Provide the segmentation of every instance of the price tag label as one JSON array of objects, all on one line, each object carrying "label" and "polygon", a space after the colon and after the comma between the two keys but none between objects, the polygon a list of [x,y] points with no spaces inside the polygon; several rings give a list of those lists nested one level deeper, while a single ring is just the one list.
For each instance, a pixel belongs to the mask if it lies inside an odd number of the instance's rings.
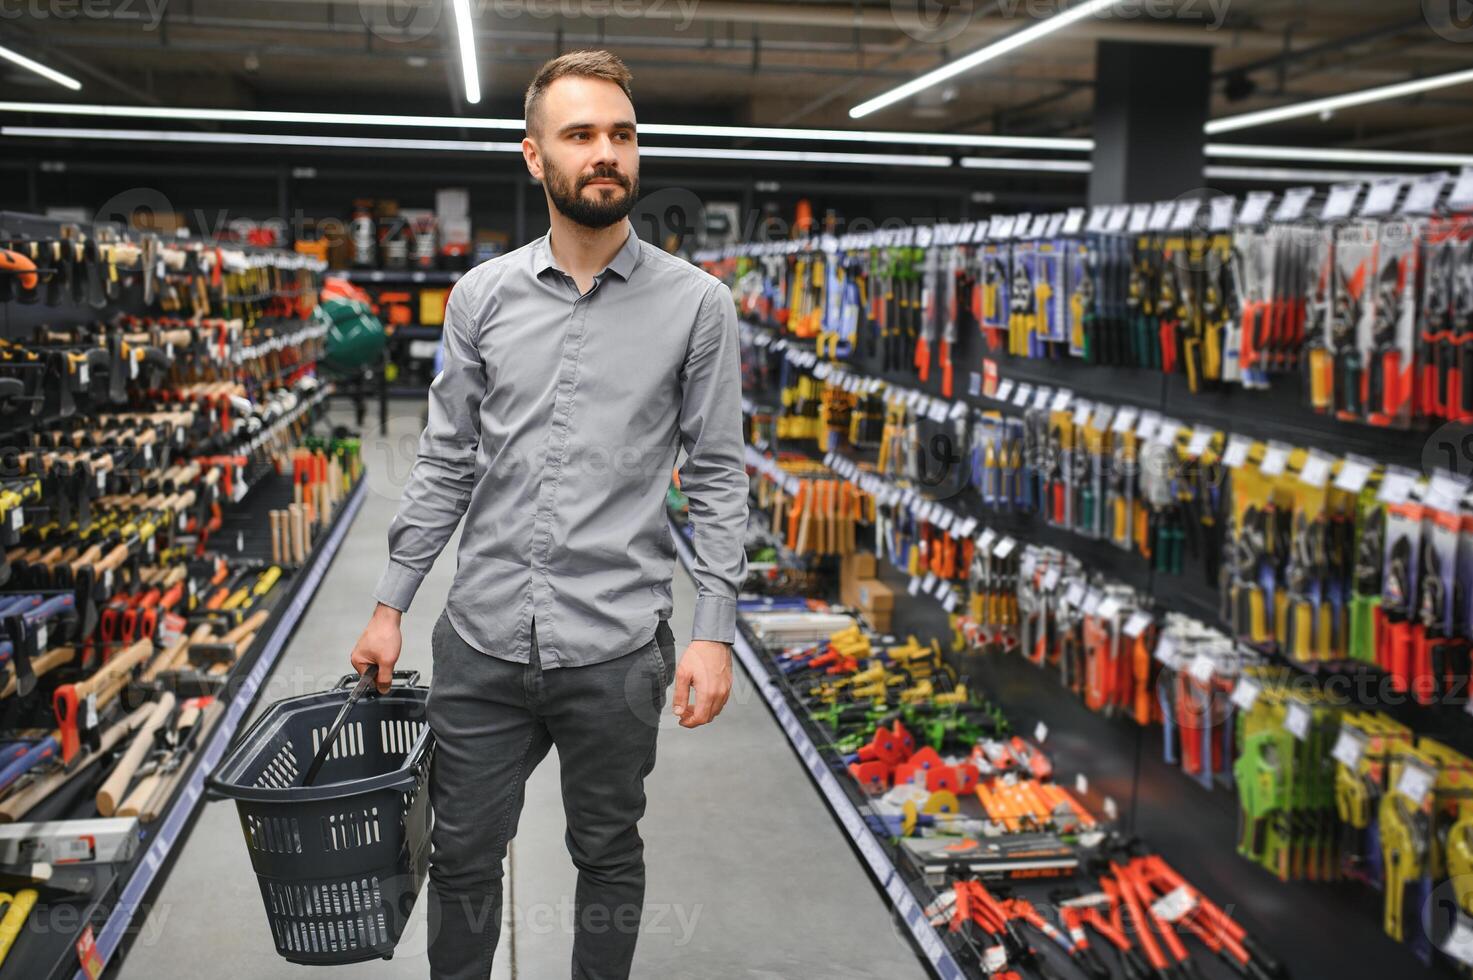
[{"label": "price tag label", "polygon": [[1143,610],[1136,610],[1130,616],[1122,628],[1122,632],[1128,637],[1132,639],[1138,638],[1145,632],[1152,622],[1151,614]]},{"label": "price tag label", "polygon": [[1176,923],[1192,912],[1197,904],[1196,898],[1186,886],[1180,886],[1152,903],[1151,909],[1154,915],[1163,922]]},{"label": "price tag label", "polygon": [[1216,660],[1206,653],[1199,653],[1193,659],[1189,667],[1189,674],[1201,684],[1210,684],[1216,673]]},{"label": "price tag label", "polygon": [[1110,208],[1103,205],[1097,205],[1090,208],[1088,219],[1086,223],[1085,231],[1089,233],[1096,233],[1104,231]]},{"label": "price tag label", "polygon": [[1114,433],[1121,434],[1133,431],[1135,425],[1138,418],[1138,411],[1131,407],[1122,407],[1116,413],[1110,429]]},{"label": "price tag label", "polygon": [[1049,729],[1043,721],[1040,721],[1035,725],[1034,736],[1035,741],[1041,745],[1046,741],[1049,733]]},{"label": "price tag label", "polygon": [[1046,592],[1050,592],[1054,590],[1058,584],[1061,574],[1061,568],[1057,565],[1052,565],[1045,573],[1041,585],[1042,590]]},{"label": "price tag label", "polygon": [[1052,394],[1052,389],[1045,386],[1040,386],[1035,392],[1031,407],[1036,410],[1047,410]]},{"label": "price tag label", "polygon": [[1045,237],[1052,239],[1058,237],[1062,229],[1067,216],[1066,214],[1061,212],[1050,216],[1044,233]]},{"label": "price tag label", "polygon": [[1302,704],[1296,703],[1291,703],[1287,706],[1284,723],[1284,728],[1298,740],[1303,741],[1308,739],[1312,722],[1312,714],[1309,708]]},{"label": "price tag label", "polygon": [[1050,410],[1055,411],[1063,411],[1067,410],[1072,400],[1073,395],[1071,391],[1066,389],[1061,389],[1055,392],[1049,405]]},{"label": "price tag label", "polygon": [[1355,770],[1362,758],[1366,749],[1366,741],[1355,728],[1343,727],[1338,735],[1332,751],[1332,757],[1349,769]]},{"label": "price tag label", "polygon": [[1192,459],[1200,457],[1206,450],[1215,434],[1214,430],[1203,427],[1196,427],[1193,431],[1187,447],[1187,456]]},{"label": "price tag label", "polygon": [[1156,202],[1151,209],[1147,227],[1152,231],[1162,231],[1168,229],[1175,205],[1173,201]]},{"label": "price tag label", "polygon": [[1104,232],[1117,234],[1126,230],[1131,211],[1130,205],[1122,204],[1111,207],[1105,225]]},{"label": "price tag label", "polygon": [[1137,439],[1143,442],[1149,441],[1154,437],[1161,422],[1161,418],[1158,413],[1150,410],[1143,412],[1135,431]]},{"label": "price tag label", "polygon": [[997,388],[993,396],[997,400],[1003,402],[1009,402],[1014,388],[1014,382],[1009,379],[1004,379],[999,381]]},{"label": "price tag label", "polygon": [[104,493],[106,488],[106,471],[98,471],[96,474],[96,481],[99,494]]},{"label": "price tag label", "polygon": [[1237,216],[1236,224],[1243,226],[1255,226],[1261,224],[1268,213],[1269,207],[1273,199],[1273,193],[1269,191],[1256,191],[1248,193]]},{"label": "price tag label", "polygon": [[1453,187],[1448,196],[1448,206],[1455,210],[1465,210],[1473,208],[1473,165],[1463,167]]},{"label": "price tag label", "polygon": [[949,403],[940,399],[936,399],[931,402],[928,413],[929,417],[936,422],[942,423],[947,422],[952,405],[957,403]]},{"label": "price tag label", "polygon": [[1430,214],[1436,211],[1438,201],[1451,176],[1448,172],[1440,172],[1421,176],[1413,182],[1400,211],[1407,214]]},{"label": "price tag label", "polygon": [[1147,230],[1151,212],[1150,205],[1141,204],[1130,207],[1130,213],[1128,229],[1130,233],[1141,233]]},{"label": "price tag label", "polygon": [[1089,423],[1093,410],[1094,406],[1088,402],[1081,401],[1076,403],[1073,415],[1073,425],[1081,427],[1085,426]]},{"label": "price tag label", "polygon": [[1154,440],[1157,444],[1169,447],[1174,445],[1181,424],[1174,419],[1164,418],[1160,422]]},{"label": "price tag label", "polygon": [[1106,596],[1100,603],[1095,612],[1096,616],[1103,620],[1113,620],[1120,613],[1121,604],[1118,598],[1114,596]]},{"label": "price tag label", "polygon": [[1227,436],[1227,448],[1223,452],[1223,465],[1231,470],[1236,469],[1248,460],[1248,450],[1254,448],[1254,441],[1246,436]]},{"label": "price tag label", "polygon": [[1106,797],[1103,803],[1103,811],[1105,816],[1108,821],[1113,822],[1117,821],[1119,816],[1118,807],[1113,797]]},{"label": "price tag label", "polygon": [[1236,201],[1232,196],[1221,196],[1211,199],[1209,206],[1209,230],[1216,232],[1231,230],[1233,224]]},{"label": "price tag label", "polygon": [[1085,593],[1085,586],[1080,582],[1076,580],[1070,583],[1067,588],[1065,598],[1068,603],[1077,608],[1081,606],[1083,602]]},{"label": "price tag label", "polygon": [[1368,463],[1360,460],[1347,459],[1342,462],[1339,472],[1336,476],[1334,483],[1336,489],[1357,495],[1364,487],[1369,478],[1372,468]]},{"label": "price tag label", "polygon": [[922,581],[920,588],[922,592],[928,595],[933,594],[938,580],[935,572],[928,572]]},{"label": "price tag label", "polygon": [[1085,616],[1093,616],[1096,612],[1103,598],[1098,589],[1091,588],[1087,591],[1081,609]]},{"label": "price tag label", "polygon": [[1300,469],[1299,480],[1307,485],[1317,488],[1323,488],[1328,481],[1333,461],[1330,457],[1317,452],[1311,452]]},{"label": "price tag label", "polygon": [[1419,765],[1408,762],[1404,764],[1397,786],[1397,792],[1419,805],[1423,803],[1435,784],[1435,773]]},{"label": "price tag label", "polygon": [[1377,495],[1378,501],[1389,504],[1397,504],[1405,502],[1409,496],[1415,481],[1415,475],[1398,468],[1387,470],[1383,475]]},{"label": "price tag label", "polygon": [[1062,225],[1062,232],[1066,235],[1076,235],[1081,231],[1085,218],[1085,208],[1071,208],[1067,212]]},{"label": "price tag label", "polygon": [[948,590],[944,597],[941,599],[943,607],[947,612],[953,612],[957,606],[958,600],[955,593]]},{"label": "price tag label", "polygon": [[1278,442],[1269,442],[1259,471],[1265,476],[1276,476],[1282,474],[1287,463],[1290,447]]},{"label": "price tag label", "polygon": [[1399,197],[1403,182],[1400,178],[1388,178],[1374,182],[1359,213],[1363,216],[1378,216],[1390,213]]},{"label": "price tag label", "polygon": [[38,651],[43,652],[48,649],[48,638],[49,640],[48,625],[44,622],[37,624],[35,635],[36,637],[36,647]]},{"label": "price tag label", "polygon": [[1241,677],[1235,686],[1231,696],[1231,702],[1242,711],[1251,711],[1262,689],[1258,681],[1250,677]]},{"label": "price tag label", "polygon": [[18,504],[10,510],[8,519],[9,525],[12,531],[21,531],[24,519],[22,506]]},{"label": "price tag label", "polygon": [[1017,387],[1012,400],[1013,404],[1017,407],[1026,407],[1030,402],[1033,395],[1033,389],[1031,385],[1026,383],[1022,383]]},{"label": "price tag label", "polygon": [[910,595],[915,596],[919,594],[922,580],[917,576],[911,576],[907,586],[907,591]]},{"label": "price tag label", "polygon": [[1166,666],[1173,666],[1175,654],[1177,648],[1175,637],[1166,633],[1158,638],[1153,654],[1154,659]]},{"label": "price tag label", "polygon": [[1074,787],[1077,795],[1082,796],[1087,796],[1089,784],[1085,775],[1081,773],[1076,775],[1074,783]]},{"label": "price tag label", "polygon": [[1300,187],[1287,190],[1274,213],[1273,220],[1279,222],[1290,222],[1299,220],[1302,216],[1308,203],[1312,198],[1314,193],[1314,187]]},{"label": "price tag label", "polygon": [[79,364],[77,372],[78,382],[81,387],[88,387],[90,380],[90,366],[86,361]]},{"label": "price tag label", "polygon": [[1170,229],[1175,230],[1189,230],[1200,208],[1200,199],[1190,199],[1177,202],[1170,223]]},{"label": "price tag label", "polygon": [[955,402],[951,404],[951,409],[948,414],[948,418],[953,421],[957,420],[967,414],[969,408],[965,402]]},{"label": "price tag label", "polygon": [[1327,221],[1339,220],[1349,216],[1363,185],[1359,182],[1336,185],[1330,189],[1320,213],[1321,219]]},{"label": "price tag label", "polygon": [[1000,560],[1005,559],[1012,553],[1016,546],[1016,540],[1010,537],[1004,537],[994,548],[992,553],[994,557]]}]

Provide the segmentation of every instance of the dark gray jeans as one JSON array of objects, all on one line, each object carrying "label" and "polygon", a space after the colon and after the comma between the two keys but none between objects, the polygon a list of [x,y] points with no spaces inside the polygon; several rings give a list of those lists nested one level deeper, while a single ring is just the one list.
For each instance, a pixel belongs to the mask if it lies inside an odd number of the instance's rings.
[{"label": "dark gray jeans", "polygon": [[437,744],[429,782],[434,819],[428,893],[429,960],[432,980],[486,980],[490,974],[502,916],[502,863],[522,810],[525,780],[554,744],[558,747],[568,850],[577,869],[572,980],[623,980],[628,977],[638,934],[645,887],[643,843],[636,826],[645,809],[644,779],[654,767],[658,723],[675,667],[674,639],[667,622],[660,620],[654,640],[636,651],[602,664],[541,670],[534,622],[529,663],[519,664],[483,654],[465,643],[443,613],[432,632],[433,672],[427,712]]}]

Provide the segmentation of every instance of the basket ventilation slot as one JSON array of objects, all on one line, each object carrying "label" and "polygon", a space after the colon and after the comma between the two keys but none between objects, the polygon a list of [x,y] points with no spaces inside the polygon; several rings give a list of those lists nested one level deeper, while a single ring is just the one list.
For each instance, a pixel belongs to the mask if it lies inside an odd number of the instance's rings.
[{"label": "basket ventilation slot", "polygon": [[373,947],[387,941],[389,936],[382,908],[378,877],[313,885],[267,883],[273,933],[279,951],[300,953],[336,953]]},{"label": "basket ventilation slot", "polygon": [[376,844],[382,840],[378,806],[324,816],[321,821],[324,849],[328,851],[341,851]]},{"label": "basket ventilation slot", "polygon": [[259,787],[288,788],[295,785],[299,770],[296,760],[296,754],[290,742],[284,744],[256,778],[255,785]]},{"label": "basket ventilation slot", "polygon": [[[361,722],[355,721],[343,725],[327,758],[332,759],[360,756],[364,754],[363,726]],[[315,755],[327,733],[328,727],[313,729],[313,751]]]},{"label": "basket ventilation slot", "polygon": [[250,847],[261,852],[296,854],[303,853],[298,821],[295,817],[262,817],[247,813],[245,817],[247,839]]}]

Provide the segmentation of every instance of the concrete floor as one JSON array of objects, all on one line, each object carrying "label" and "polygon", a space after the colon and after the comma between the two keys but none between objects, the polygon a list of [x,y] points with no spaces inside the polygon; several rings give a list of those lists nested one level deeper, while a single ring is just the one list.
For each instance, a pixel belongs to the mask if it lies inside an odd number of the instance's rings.
[{"label": "concrete floor", "polygon": [[[739,666],[733,696],[716,724],[690,733],[665,717],[657,765],[647,784],[649,803],[642,825],[648,870],[646,912],[632,976],[712,980],[917,980],[926,974],[746,675]],[[274,951],[232,803],[207,803],[117,974],[123,980],[231,975],[263,980],[304,976],[309,969],[286,963]],[[371,608],[370,594],[386,556],[385,534],[413,455],[420,425],[419,406],[400,400],[387,439],[365,438],[365,454],[371,476],[366,502],[312,605],[263,692],[262,703],[325,688],[348,670],[348,653]],[[528,780],[525,810],[508,861],[506,916],[492,980],[555,980],[569,974],[574,869],[566,855],[555,751]],[[454,540],[424,584],[404,625],[405,651],[400,665],[430,673],[429,635],[454,571]],[[428,977],[423,896],[393,959],[352,967],[354,978]],[[687,574],[676,566],[673,627],[680,647],[688,640],[694,588]]]}]

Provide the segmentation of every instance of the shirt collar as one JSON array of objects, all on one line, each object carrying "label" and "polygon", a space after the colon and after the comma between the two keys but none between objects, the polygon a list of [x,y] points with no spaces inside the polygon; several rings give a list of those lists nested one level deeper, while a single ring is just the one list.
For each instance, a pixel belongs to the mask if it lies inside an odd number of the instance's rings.
[{"label": "shirt collar", "polygon": [[[605,271],[612,271],[627,282],[641,256],[640,240],[631,225],[624,243],[606,267]],[[539,276],[548,269],[564,272],[558,264],[550,246],[550,232],[540,238],[535,244],[533,257],[534,263],[534,274]]]}]

